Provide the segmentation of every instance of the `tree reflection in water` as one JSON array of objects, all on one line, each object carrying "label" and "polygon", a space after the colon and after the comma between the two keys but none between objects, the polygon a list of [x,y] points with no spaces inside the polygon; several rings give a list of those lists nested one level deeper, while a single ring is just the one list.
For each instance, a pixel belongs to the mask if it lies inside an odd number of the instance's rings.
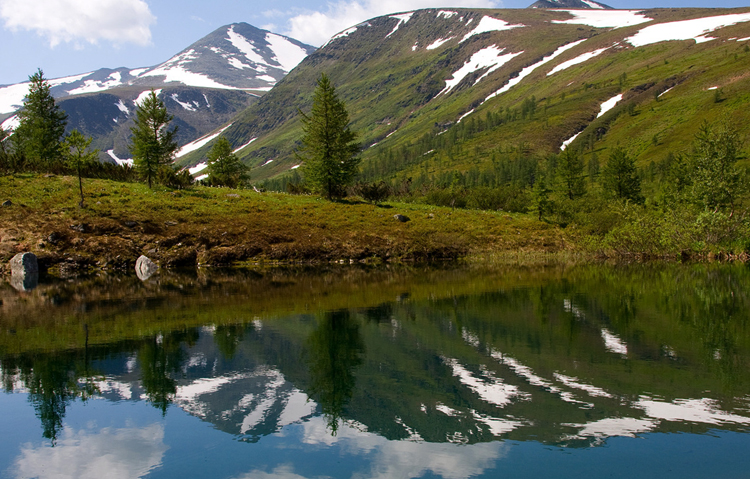
[{"label": "tree reflection in water", "polygon": [[356,383],[355,370],[363,363],[364,343],[357,320],[352,318],[348,310],[324,313],[317,328],[308,337],[310,383],[308,395],[320,404],[332,435],[336,435],[339,421],[344,415],[346,406],[351,398]]},{"label": "tree reflection in water", "polygon": [[180,371],[187,357],[187,353],[182,346],[183,341],[189,344],[194,344],[200,334],[195,328],[185,331],[179,331],[153,337],[150,341],[146,341],[138,352],[138,356],[141,372],[142,385],[150,403],[165,415],[169,405],[173,400],[177,391],[177,381],[171,376]]}]

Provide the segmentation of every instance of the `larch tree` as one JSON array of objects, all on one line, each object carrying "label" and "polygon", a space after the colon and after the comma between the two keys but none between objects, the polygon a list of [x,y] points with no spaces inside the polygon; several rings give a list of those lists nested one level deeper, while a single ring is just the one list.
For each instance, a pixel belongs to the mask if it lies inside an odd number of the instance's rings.
[{"label": "larch tree", "polygon": [[92,138],[87,138],[77,130],[73,130],[65,139],[61,145],[61,154],[68,166],[76,170],[79,182],[79,188],[81,201],[79,205],[82,209],[84,205],[84,195],[82,185],[82,172],[83,168],[96,162],[98,154],[98,150],[89,151],[88,149],[92,141]]},{"label": "larch tree", "polygon": [[178,148],[174,138],[177,131],[177,126],[169,131],[168,126],[174,116],[169,115],[163,102],[157,96],[153,89],[139,105],[136,112],[135,126],[131,128],[132,135],[130,149],[133,156],[135,170],[146,178],[150,189],[153,181],[161,166],[170,165]]},{"label": "larch tree", "polygon": [[610,155],[608,161],[603,169],[603,183],[608,193],[616,198],[639,204],[644,202],[644,198],[641,192],[641,180],[638,174],[634,159],[621,147],[616,147]]},{"label": "larch tree", "polygon": [[344,103],[338,97],[328,77],[322,73],[313,96],[313,106],[309,116],[301,111],[303,132],[302,147],[297,154],[298,158],[303,161],[302,170],[305,180],[313,190],[323,195],[330,200],[345,196],[346,187],[354,180],[360,160],[358,156],[360,147],[356,139],[357,135],[349,127],[349,116]]},{"label": "larch tree", "polygon": [[207,155],[208,162],[209,184],[219,186],[226,186],[231,188],[235,188],[245,183],[249,180],[249,175],[246,167],[233,152],[230,143],[224,136],[220,136]]},{"label": "larch tree", "polygon": [[67,114],[59,108],[50,92],[50,84],[44,77],[43,71],[40,69],[29,78],[30,83],[29,90],[23,101],[23,109],[18,113],[19,123],[12,136],[15,151],[24,155],[28,161],[36,164],[43,169],[51,169],[54,164],[61,162],[61,153],[60,146],[67,122]]}]

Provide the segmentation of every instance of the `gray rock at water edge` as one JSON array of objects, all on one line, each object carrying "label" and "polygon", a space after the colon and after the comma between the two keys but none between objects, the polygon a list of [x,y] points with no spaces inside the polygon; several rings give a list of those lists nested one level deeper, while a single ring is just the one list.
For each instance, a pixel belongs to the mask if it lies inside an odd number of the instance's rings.
[{"label": "gray rock at water edge", "polygon": [[410,221],[410,218],[406,216],[399,214],[395,214],[393,218],[400,222],[406,222]]},{"label": "gray rock at water edge", "polygon": [[32,253],[27,252],[18,254],[13,257],[10,262],[11,274],[11,286],[20,291],[29,291],[35,288],[38,284],[38,279],[39,273],[37,257]]},{"label": "gray rock at water edge", "polygon": [[140,280],[144,281],[151,277],[159,268],[154,262],[144,255],[141,255],[137,260],[135,266],[136,275]]}]

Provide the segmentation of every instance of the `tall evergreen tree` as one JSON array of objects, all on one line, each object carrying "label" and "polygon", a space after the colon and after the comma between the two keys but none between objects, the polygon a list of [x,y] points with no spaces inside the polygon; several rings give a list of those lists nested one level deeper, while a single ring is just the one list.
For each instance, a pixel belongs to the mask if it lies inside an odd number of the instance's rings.
[{"label": "tall evergreen tree", "polygon": [[642,203],[644,199],[641,193],[641,180],[638,174],[634,159],[621,147],[616,147],[610,155],[608,161],[603,170],[603,183],[608,193],[621,200],[627,200],[636,203]]},{"label": "tall evergreen tree", "polygon": [[248,181],[249,177],[247,172],[247,168],[232,151],[230,143],[224,136],[220,136],[207,155],[208,161],[209,183],[212,185],[234,188]]},{"label": "tall evergreen tree", "polygon": [[335,89],[326,75],[322,73],[314,93],[312,110],[309,116],[301,111],[303,132],[302,142],[303,146],[297,157],[303,161],[303,172],[306,182],[310,184],[313,190],[322,194],[330,200],[344,196],[346,186],[350,184],[356,175],[360,160],[357,156],[360,148],[356,140],[356,133],[349,129],[349,115],[343,102],[337,98]]},{"label": "tall evergreen tree", "polygon": [[164,104],[157,96],[153,89],[137,108],[135,126],[131,128],[133,134],[130,147],[136,170],[148,180],[149,189],[161,166],[170,165],[178,148],[174,138],[177,131],[177,126],[169,131],[168,126],[174,116],[169,115]]},{"label": "tall evergreen tree", "polygon": [[28,93],[25,97],[23,107],[18,115],[20,121],[12,137],[16,151],[25,155],[28,160],[35,163],[44,169],[49,169],[61,160],[60,146],[67,122],[67,114],[58,107],[50,92],[49,82],[45,78],[40,68],[36,73],[29,77],[30,84]]}]

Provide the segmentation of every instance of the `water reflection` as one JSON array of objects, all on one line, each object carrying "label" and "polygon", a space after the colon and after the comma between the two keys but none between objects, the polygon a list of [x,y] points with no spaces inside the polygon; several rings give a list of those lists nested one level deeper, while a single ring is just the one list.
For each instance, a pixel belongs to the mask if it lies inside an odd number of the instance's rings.
[{"label": "water reflection", "polygon": [[349,311],[337,311],[325,313],[314,331],[309,336],[309,372],[310,377],[309,390],[310,396],[320,404],[328,422],[328,426],[333,436],[337,432],[339,420],[344,417],[345,408],[351,399],[356,381],[354,372],[361,365],[364,352],[364,344],[359,329],[359,323],[352,318]]},{"label": "water reflection", "polygon": [[[281,274],[180,278],[159,275],[159,282],[141,283],[103,278],[88,292],[73,283],[43,285],[21,302],[2,289],[4,315],[0,321],[0,368],[4,389],[26,394],[48,443],[21,450],[17,459],[19,472],[24,457],[47,462],[76,454],[98,435],[124,449],[131,477],[152,470],[166,450],[163,427],[74,429],[65,416],[71,405],[101,397],[112,404],[144,401],[166,418],[179,409],[241,444],[293,440],[283,448],[338,448],[368,461],[362,477],[417,477],[427,474],[462,479],[487,473],[509,453],[509,442],[531,442],[571,449],[599,446],[616,437],[635,437],[658,432],[705,433],[718,430],[745,433],[750,425],[750,378],[746,374],[750,352],[750,270],[730,265],[658,266],[591,267],[489,270],[375,270],[372,283],[362,271],[343,274]],[[247,468],[231,477],[316,477],[291,458],[289,463],[266,462],[264,468]],[[129,451],[131,439],[145,436],[153,439],[152,455]],[[21,477],[35,477],[27,464]]]}]

